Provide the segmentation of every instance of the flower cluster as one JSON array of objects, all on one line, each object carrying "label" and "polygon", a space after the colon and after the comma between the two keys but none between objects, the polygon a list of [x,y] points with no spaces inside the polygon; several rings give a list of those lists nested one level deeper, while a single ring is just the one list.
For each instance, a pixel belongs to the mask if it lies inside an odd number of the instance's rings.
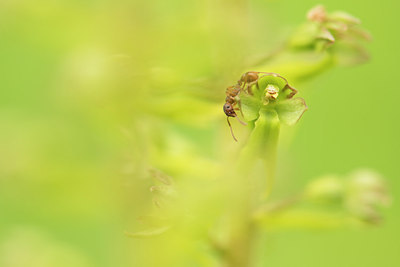
[{"label": "flower cluster", "polygon": [[353,172],[345,177],[344,179],[334,175],[325,176],[315,180],[308,185],[305,192],[306,199],[315,202],[327,204],[334,204],[339,205],[345,209],[350,215],[364,222],[373,224],[378,223],[383,219],[379,208],[387,206],[391,203],[390,195],[385,181],[380,174],[370,170],[361,169]]},{"label": "flower cluster", "polygon": [[358,64],[366,61],[370,57],[362,45],[361,41],[371,41],[371,36],[367,31],[360,27],[361,20],[345,12],[339,11],[327,13],[324,7],[320,5],[311,9],[307,15],[308,22],[302,25],[290,40],[289,45],[292,49],[297,49],[306,50],[311,49],[319,51],[324,51],[328,50],[331,54],[337,57],[336,61],[343,64]]}]

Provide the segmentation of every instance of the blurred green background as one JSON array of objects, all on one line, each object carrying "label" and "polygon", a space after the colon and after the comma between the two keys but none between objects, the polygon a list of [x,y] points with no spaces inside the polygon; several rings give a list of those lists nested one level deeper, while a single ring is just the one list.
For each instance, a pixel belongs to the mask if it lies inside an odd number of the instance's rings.
[{"label": "blurred green background", "polygon": [[[145,182],[136,182],[151,162],[170,172],[211,171],[217,169],[212,160],[191,165],[191,159],[198,153],[219,158],[231,141],[222,108],[225,88],[237,79],[244,68],[240,63],[267,52],[277,45],[305,20],[306,11],[317,4],[324,4],[328,10],[344,10],[360,18],[374,38],[367,46],[372,58],[367,64],[355,67],[333,68],[304,85],[305,91],[298,87],[309,107],[287,149],[290,159],[285,173],[290,175],[276,183],[280,191],[295,192],[313,178],[329,173],[344,174],[361,167],[374,168],[387,178],[394,201],[392,207],[386,210],[383,225],[368,228],[323,230],[295,229],[270,233],[263,249],[265,260],[261,266],[399,266],[400,216],[395,202],[400,192],[397,164],[400,142],[399,112],[396,107],[400,92],[396,85],[399,52],[398,11],[400,4],[396,1],[384,0],[379,2],[332,0],[323,1],[253,0],[188,1],[178,0],[134,1],[116,1],[94,0],[89,1],[1,0],[0,8],[0,266],[143,266],[136,259],[141,243],[126,237],[123,231],[135,229],[134,219],[144,212],[149,204],[144,202],[148,188]],[[188,162],[162,166],[163,157]],[[179,140],[180,135],[194,139],[194,148]],[[175,134],[166,145],[160,136],[171,131]],[[154,247],[145,253],[156,255],[165,248]],[[167,152],[157,155],[154,146],[163,147]],[[175,102],[169,102],[169,95],[179,95]],[[184,157],[174,155],[184,150]]]}]

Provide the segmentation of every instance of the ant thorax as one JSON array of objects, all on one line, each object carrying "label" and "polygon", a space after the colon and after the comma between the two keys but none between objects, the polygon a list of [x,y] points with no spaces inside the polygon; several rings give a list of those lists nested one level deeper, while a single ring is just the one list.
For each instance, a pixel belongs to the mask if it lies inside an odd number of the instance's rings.
[{"label": "ant thorax", "polygon": [[226,95],[229,96],[233,97],[237,96],[240,92],[242,88],[237,84],[235,86],[231,86],[226,89]]}]

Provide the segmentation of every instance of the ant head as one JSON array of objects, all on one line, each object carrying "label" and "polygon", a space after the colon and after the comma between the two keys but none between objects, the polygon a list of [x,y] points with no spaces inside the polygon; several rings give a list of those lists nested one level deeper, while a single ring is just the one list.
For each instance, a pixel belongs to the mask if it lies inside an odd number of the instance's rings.
[{"label": "ant head", "polygon": [[227,102],[227,103],[224,104],[223,109],[225,113],[228,117],[235,117],[237,116],[232,105],[231,104]]}]

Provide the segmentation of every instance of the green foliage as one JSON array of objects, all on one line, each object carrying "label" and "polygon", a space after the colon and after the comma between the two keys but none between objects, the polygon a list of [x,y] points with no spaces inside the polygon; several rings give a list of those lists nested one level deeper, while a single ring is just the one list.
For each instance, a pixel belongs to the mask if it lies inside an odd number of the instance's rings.
[{"label": "green foliage", "polygon": [[[290,254],[309,246],[297,247],[288,241],[283,250],[269,238],[273,230],[359,227],[378,224],[383,219],[381,208],[391,203],[388,188],[379,176],[371,173],[325,176],[306,182],[309,173],[325,173],[333,167],[340,173],[356,164],[368,164],[366,153],[356,145],[347,147],[341,144],[366,139],[361,118],[370,118],[374,125],[366,128],[382,135],[380,127],[386,123],[381,117],[387,107],[396,105],[382,104],[373,111],[369,107],[378,103],[371,97],[380,83],[378,72],[370,70],[374,78],[357,80],[352,75],[358,71],[337,72],[331,86],[318,79],[318,92],[312,95],[306,80],[337,66],[365,62],[367,55],[361,42],[369,36],[359,27],[359,20],[342,12],[327,13],[320,7],[312,11],[308,21],[267,57],[252,65],[253,56],[268,52],[271,39],[278,43],[291,19],[298,20],[300,2],[292,2],[284,15],[274,19],[276,4],[239,1],[161,1],[58,1],[53,3],[21,0],[2,2],[1,30],[2,85],[0,115],[1,126],[0,195],[0,265],[6,267],[27,266],[222,266],[273,265],[274,253]],[[240,142],[233,142],[221,107],[224,101],[223,89],[236,81],[243,70],[272,71],[281,75],[263,75],[249,90],[243,90],[238,97],[247,127],[231,121]],[[336,144],[345,154],[343,162],[325,147],[332,142],[322,127],[347,136]],[[387,162],[384,142],[374,145],[369,141],[379,156],[378,162]],[[294,126],[307,109],[306,101],[311,109],[302,120],[302,130],[292,139],[299,126]],[[278,237],[305,242],[289,231]],[[334,125],[340,120],[352,121],[350,126]],[[359,159],[349,160],[349,155],[358,150]],[[299,89],[299,95],[292,96],[292,85]],[[279,257],[279,266],[289,257]],[[298,149],[299,139],[306,148]],[[333,86],[340,84],[340,94]],[[332,244],[326,237],[323,244]],[[291,142],[295,148],[286,150]],[[328,111],[320,111],[326,104]],[[361,138],[355,134],[363,130]],[[386,172],[377,162],[376,167]],[[313,249],[325,249],[319,245]]]}]

